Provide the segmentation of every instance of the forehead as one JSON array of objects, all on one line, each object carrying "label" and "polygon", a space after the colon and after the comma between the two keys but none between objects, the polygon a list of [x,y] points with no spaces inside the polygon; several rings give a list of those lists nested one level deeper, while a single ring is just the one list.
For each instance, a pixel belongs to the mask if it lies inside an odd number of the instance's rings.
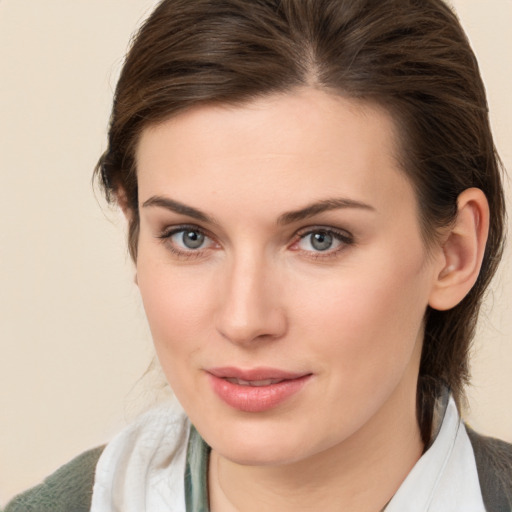
[{"label": "forehead", "polygon": [[203,191],[210,197],[231,197],[231,203],[235,203],[235,195],[244,204],[257,197],[260,203],[273,208],[284,202],[293,207],[318,199],[340,194],[354,200],[380,202],[389,200],[389,195],[399,187],[410,187],[397,162],[396,128],[392,118],[383,108],[313,89],[303,89],[291,93],[268,96],[240,106],[213,105],[197,107],[159,124],[145,129],[140,138],[136,152],[140,202],[152,195],[168,193],[174,197],[178,192],[182,201],[195,201]]}]

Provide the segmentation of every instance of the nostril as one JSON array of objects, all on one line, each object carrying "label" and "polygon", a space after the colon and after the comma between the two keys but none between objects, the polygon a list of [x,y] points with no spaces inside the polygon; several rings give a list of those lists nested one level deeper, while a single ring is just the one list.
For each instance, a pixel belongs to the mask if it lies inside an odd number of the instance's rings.
[{"label": "nostril", "polygon": [[237,322],[236,318],[227,316],[223,318],[218,318],[216,328],[223,338],[235,344],[244,344],[258,342],[272,341],[282,336],[286,331],[287,322],[284,314],[280,310],[275,310],[266,314],[258,315],[254,314],[244,322]]}]

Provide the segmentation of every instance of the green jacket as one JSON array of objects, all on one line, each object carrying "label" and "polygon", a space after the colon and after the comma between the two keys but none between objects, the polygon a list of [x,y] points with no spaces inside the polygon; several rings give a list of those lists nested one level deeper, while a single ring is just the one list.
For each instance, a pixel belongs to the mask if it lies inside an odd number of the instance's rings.
[{"label": "green jacket", "polygon": [[[38,486],[16,497],[7,507],[4,512],[89,512],[92,494],[95,467],[104,447],[100,447],[82,454],[58,470]],[[474,450],[484,503],[488,512],[512,512],[512,445],[496,439],[479,435],[468,428],[468,433]]]},{"label": "green jacket", "polygon": [[90,508],[94,478],[96,464],[104,448],[104,446],[83,453],[45,479],[43,483],[14,498],[7,506],[4,512],[89,512]]}]

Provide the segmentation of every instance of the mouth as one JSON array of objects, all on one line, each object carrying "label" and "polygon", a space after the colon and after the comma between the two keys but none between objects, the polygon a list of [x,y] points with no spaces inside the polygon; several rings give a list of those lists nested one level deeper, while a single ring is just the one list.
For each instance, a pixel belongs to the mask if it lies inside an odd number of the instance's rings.
[{"label": "mouth", "polygon": [[309,373],[298,373],[269,368],[260,368],[245,370],[233,367],[224,367],[222,368],[213,368],[206,371],[211,386],[216,395],[227,405],[240,411],[253,413],[262,412],[275,408],[287,401],[300,392],[313,375]]},{"label": "mouth", "polygon": [[287,379],[275,379],[255,380],[251,381],[234,378],[226,378],[225,380],[230,383],[242,386],[260,387],[264,386],[268,386],[273,384],[277,384]]}]

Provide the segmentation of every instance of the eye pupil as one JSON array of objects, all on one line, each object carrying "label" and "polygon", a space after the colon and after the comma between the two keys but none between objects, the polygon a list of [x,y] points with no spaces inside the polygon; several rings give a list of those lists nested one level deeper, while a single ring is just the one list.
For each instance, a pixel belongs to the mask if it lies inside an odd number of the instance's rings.
[{"label": "eye pupil", "polygon": [[182,238],[183,243],[187,248],[192,249],[197,249],[203,245],[205,236],[201,233],[196,231],[184,231]]},{"label": "eye pupil", "polygon": [[332,247],[333,241],[333,236],[326,232],[317,232],[312,235],[311,244],[313,248],[319,251],[323,251],[327,250]]}]

